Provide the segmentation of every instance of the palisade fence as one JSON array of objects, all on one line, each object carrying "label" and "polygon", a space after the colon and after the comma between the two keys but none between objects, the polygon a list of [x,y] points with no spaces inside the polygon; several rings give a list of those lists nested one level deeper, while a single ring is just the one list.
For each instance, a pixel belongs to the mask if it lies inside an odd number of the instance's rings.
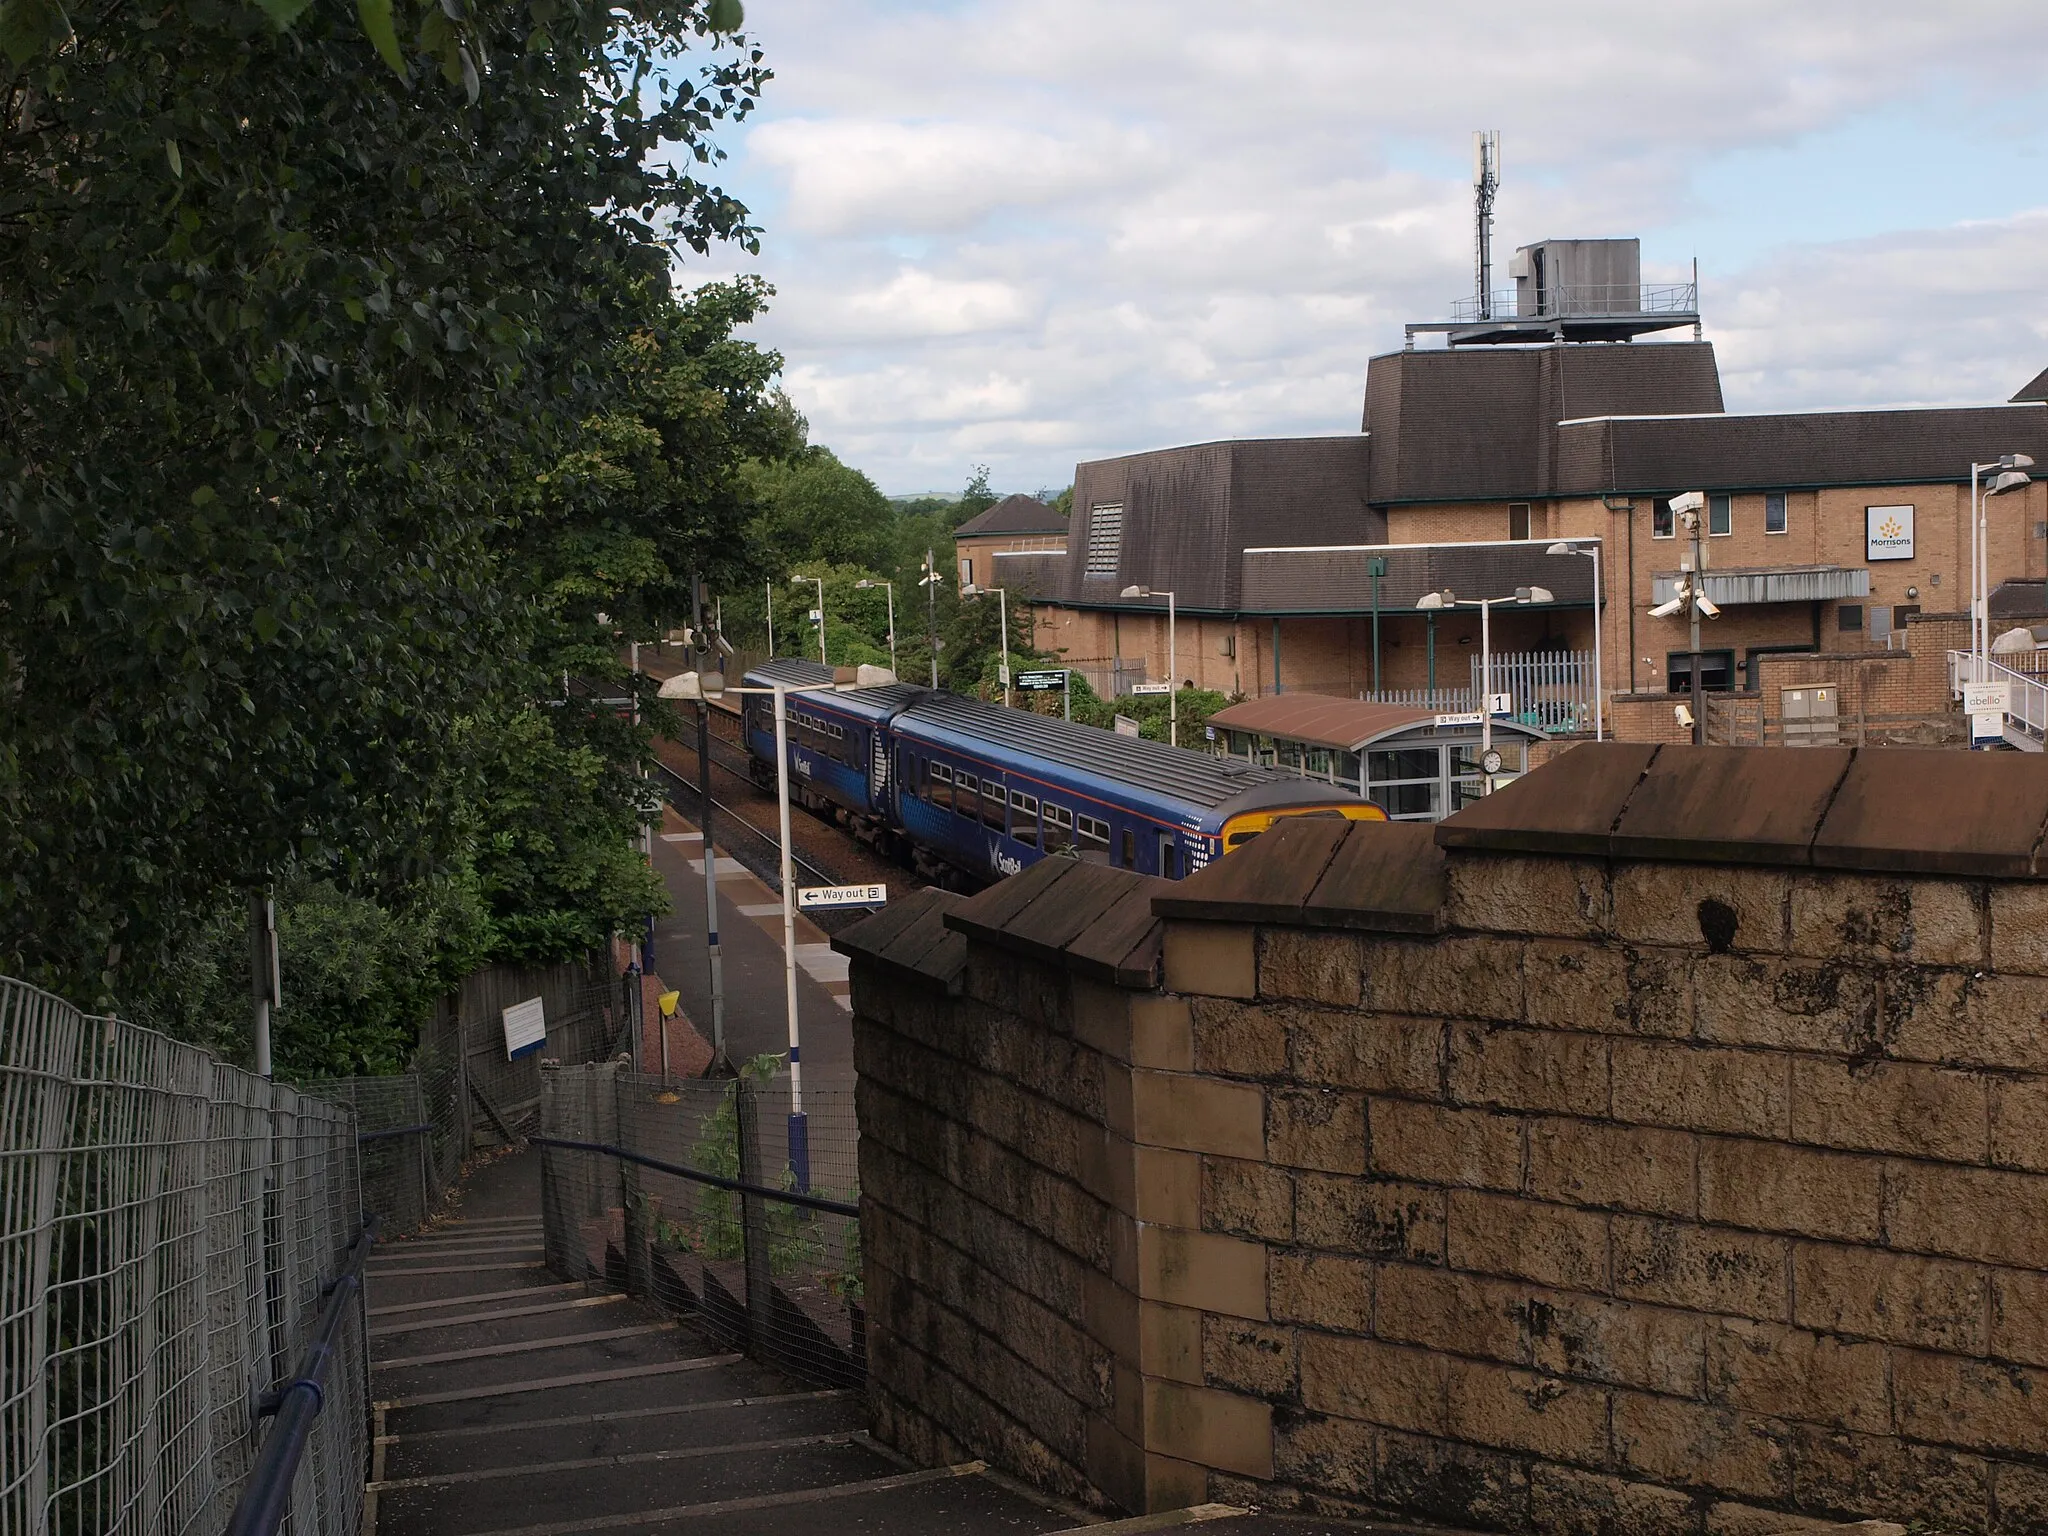
[{"label": "palisade fence", "polygon": [[800,1185],[790,1148],[788,1076],[669,1082],[608,1063],[580,1067],[545,1065],[541,1074],[542,1197],[547,1265],[557,1276],[606,1280],[684,1317],[716,1346],[736,1349],[819,1386],[858,1387],[865,1381],[865,1316],[861,1276],[855,1117],[851,1091],[805,1092],[809,1180]]},{"label": "palisade fence", "polygon": [[[263,1440],[262,1398],[289,1380],[322,1315],[326,1290],[362,1230],[355,1119],[349,1107],[253,1076],[193,1047],[110,1018],[87,1016],[55,996],[0,978],[0,1480],[0,1531],[9,1536],[96,1536],[114,1532],[206,1536],[224,1530]],[[292,1485],[286,1529],[300,1536],[342,1536],[360,1525],[367,1437],[367,1361],[361,1300],[344,1309],[319,1413]]]}]

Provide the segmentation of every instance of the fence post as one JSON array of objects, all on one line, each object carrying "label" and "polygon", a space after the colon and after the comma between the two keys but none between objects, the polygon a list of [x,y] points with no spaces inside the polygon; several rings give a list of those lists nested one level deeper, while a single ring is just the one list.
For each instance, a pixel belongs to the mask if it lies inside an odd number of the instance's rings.
[{"label": "fence post", "polygon": [[[643,1192],[641,1168],[627,1159],[618,1159],[622,1213],[622,1236],[626,1292],[632,1296],[648,1300],[652,1295],[652,1234],[647,1195]],[[630,1120],[624,1105],[626,1086],[615,1067],[607,1071],[612,1088],[616,1145],[624,1146]]]},{"label": "fence post", "polygon": [[[741,1203],[745,1285],[750,1347],[758,1358],[768,1348],[769,1336],[771,1272],[767,1215],[763,1198],[742,1192]],[[733,1080],[732,1089],[736,1096],[739,1177],[743,1183],[759,1187],[766,1185],[759,1132],[759,1108],[754,1084],[744,1077]]]}]

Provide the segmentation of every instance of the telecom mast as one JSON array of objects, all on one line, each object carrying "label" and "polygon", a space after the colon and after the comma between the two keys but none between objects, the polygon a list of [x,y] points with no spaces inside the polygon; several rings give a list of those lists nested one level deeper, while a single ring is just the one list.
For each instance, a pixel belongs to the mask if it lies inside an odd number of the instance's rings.
[{"label": "telecom mast", "polygon": [[1500,159],[1499,130],[1478,130],[1473,134],[1473,177],[1475,212],[1475,269],[1477,316],[1481,321],[1493,318],[1491,302],[1491,233],[1494,203],[1499,181]]}]

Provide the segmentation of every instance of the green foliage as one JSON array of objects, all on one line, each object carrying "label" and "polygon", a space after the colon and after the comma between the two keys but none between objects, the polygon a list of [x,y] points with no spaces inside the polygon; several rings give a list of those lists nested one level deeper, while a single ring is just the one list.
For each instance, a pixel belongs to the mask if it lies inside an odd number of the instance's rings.
[{"label": "green foliage", "polygon": [[807,563],[846,564],[873,570],[888,569],[896,553],[891,505],[866,475],[843,464],[829,449],[814,445],[781,462],[754,463],[747,467],[747,484],[762,507],[753,532],[764,548],[787,562],[790,570]]},{"label": "green foliage", "polygon": [[[278,879],[289,921],[334,936],[331,947],[287,951],[287,995],[340,997],[382,975],[391,1007],[356,996],[366,1034],[333,1013],[333,1065],[389,1059],[377,1023],[410,1006],[401,978],[474,950],[539,958],[582,943],[651,900],[624,847],[646,735],[597,710],[543,707],[549,678],[616,649],[599,611],[636,633],[673,614],[691,563],[731,547],[726,575],[751,570],[739,460],[786,450],[791,415],[768,395],[779,360],[731,339],[767,292],[743,281],[671,298],[671,262],[723,238],[754,245],[745,210],[706,180],[717,122],[745,115],[768,76],[728,0],[643,0],[603,9],[532,0],[335,5],[179,0],[147,13],[109,1],[0,0],[0,221],[0,689],[0,966],[89,1002],[174,1013],[153,991],[236,923],[240,891]],[[457,888],[475,915],[411,958],[390,929]]]}]

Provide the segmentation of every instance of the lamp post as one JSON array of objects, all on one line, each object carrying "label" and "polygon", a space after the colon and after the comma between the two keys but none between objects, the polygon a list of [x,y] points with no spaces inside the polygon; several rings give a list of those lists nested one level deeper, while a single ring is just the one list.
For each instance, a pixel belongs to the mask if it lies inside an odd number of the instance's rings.
[{"label": "lamp post", "polygon": [[999,624],[1001,628],[1002,659],[999,672],[999,679],[1003,686],[1005,707],[1010,707],[1012,701],[1011,688],[1011,673],[1007,626],[1006,587],[986,587],[970,583],[960,587],[962,597],[980,597],[992,591],[999,596]]},{"label": "lamp post", "polygon": [[1693,745],[1705,745],[1706,733],[1700,641],[1700,618],[1718,619],[1719,610],[1705,594],[1700,521],[1707,500],[1702,492],[1689,491],[1670,498],[1670,509],[1688,530],[1692,549],[1672,597],[1648,610],[1650,618],[1667,619],[1683,609],[1688,613],[1690,658],[1690,707],[1678,706],[1680,721],[1689,724]]},{"label": "lamp post", "polygon": [[824,584],[821,578],[805,578],[796,575],[791,580],[809,582],[817,586],[818,596],[818,607],[816,611],[821,664],[830,666],[826,651],[825,618],[825,599]]},{"label": "lamp post", "polygon": [[[867,665],[836,669],[833,683],[795,687],[777,682],[768,688],[726,688],[722,674],[685,672],[665,680],[659,691],[662,698],[705,702],[727,694],[772,696],[775,719],[778,800],[779,868],[782,901],[786,1015],[791,1081],[791,1107],[788,1132],[789,1161],[798,1190],[808,1190],[808,1137],[801,1093],[801,1035],[798,1002],[795,932],[796,895],[793,866],[787,722],[789,697],[796,694],[851,691],[895,683],[895,674],[888,669]],[[707,865],[712,855],[706,846]]]},{"label": "lamp post", "polygon": [[773,616],[772,597],[773,581],[766,583],[766,604],[768,643],[768,654],[770,659],[774,659],[775,649],[775,637],[773,625]]},{"label": "lamp post", "polygon": [[939,647],[936,629],[936,592],[943,579],[935,564],[934,551],[928,548],[919,583],[927,589],[928,603],[928,640],[930,652],[931,687],[935,690],[939,687],[937,656]]},{"label": "lamp post", "polygon": [[1499,761],[1493,754],[1491,741],[1492,689],[1490,638],[1490,611],[1492,606],[1504,604],[1526,605],[1552,603],[1555,597],[1547,588],[1531,586],[1518,588],[1508,596],[1485,599],[1459,599],[1449,590],[1423,594],[1415,606],[1427,613],[1460,607],[1478,608],[1482,621],[1481,713],[1483,793],[1490,795]]},{"label": "lamp post", "polygon": [[1172,590],[1157,594],[1147,586],[1134,585],[1124,588],[1120,595],[1124,598],[1147,598],[1165,596],[1168,606],[1169,634],[1169,655],[1168,666],[1170,730],[1170,743],[1177,746],[1177,654],[1176,595]]},{"label": "lamp post", "polygon": [[1563,541],[1551,544],[1545,553],[1552,556],[1582,555],[1592,559],[1593,585],[1592,603],[1593,609],[1595,660],[1595,709],[1596,741],[1604,739],[1604,699],[1599,540],[1594,540],[1588,549]]},{"label": "lamp post", "polygon": [[[2030,456],[2014,452],[1987,463],[1971,465],[1972,506],[1971,527],[1972,625],[1973,679],[1983,681],[1989,649],[1988,620],[1988,519],[1986,507],[1989,498],[2023,488],[2032,478],[2024,472],[2035,464]],[[1980,476],[1990,473],[1992,480],[1980,486]]]},{"label": "lamp post", "polygon": [[[699,815],[704,861],[707,962],[710,992],[713,1056],[709,1071],[715,1076],[731,1076],[732,1069],[725,1042],[722,964],[713,820],[714,804],[711,793],[709,699],[699,701],[697,728],[697,747],[700,800]],[[714,657],[713,648],[703,644],[702,611],[703,581],[692,577],[692,607],[699,668]],[[732,652],[720,629],[716,632],[715,647],[727,655]],[[663,1054],[666,1059],[667,1029],[663,1023]]]},{"label": "lamp post", "polygon": [[886,590],[888,621],[888,638],[890,657],[890,668],[892,672],[897,670],[897,650],[893,608],[893,580],[862,578],[855,583],[856,590],[866,590],[880,587]]}]

